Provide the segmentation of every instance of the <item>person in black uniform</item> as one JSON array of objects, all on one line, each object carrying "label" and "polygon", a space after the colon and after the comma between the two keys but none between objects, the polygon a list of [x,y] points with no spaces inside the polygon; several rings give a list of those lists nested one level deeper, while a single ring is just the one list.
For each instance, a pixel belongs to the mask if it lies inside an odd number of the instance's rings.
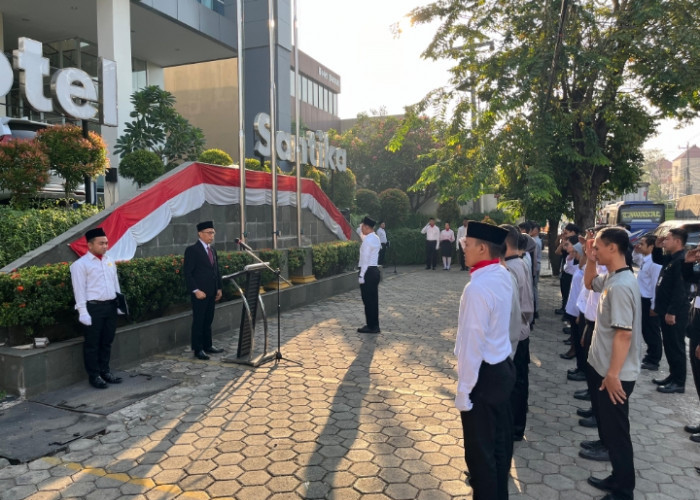
[{"label": "person in black uniform", "polygon": [[652,379],[658,386],[657,391],[664,393],[684,393],[686,377],[685,344],[685,332],[688,319],[688,289],[683,279],[682,268],[685,257],[684,247],[687,240],[687,232],[681,228],[675,228],[670,230],[663,243],[668,258],[662,269],[657,283],[654,310],[660,319],[664,352],[669,365],[669,376],[663,379]]},{"label": "person in black uniform", "polygon": [[211,246],[214,240],[215,232],[212,221],[205,221],[197,225],[199,240],[185,249],[183,270],[185,277],[187,289],[191,292],[193,315],[191,334],[191,346],[195,357],[202,360],[210,359],[207,354],[220,353],[224,350],[212,346],[212,337],[211,326],[214,317],[215,303],[222,298],[222,280],[218,265],[217,253]]},{"label": "person in black uniform", "polygon": [[[690,322],[686,332],[690,340],[689,359],[698,397],[700,398],[700,290],[696,290],[695,298],[691,307]],[[700,287],[700,272],[695,272],[695,267],[700,261],[700,246],[698,248],[688,251],[683,266],[683,277],[686,283],[693,283]],[[684,428],[687,432],[691,433],[690,439],[696,443],[700,443],[700,425],[688,424]]]}]

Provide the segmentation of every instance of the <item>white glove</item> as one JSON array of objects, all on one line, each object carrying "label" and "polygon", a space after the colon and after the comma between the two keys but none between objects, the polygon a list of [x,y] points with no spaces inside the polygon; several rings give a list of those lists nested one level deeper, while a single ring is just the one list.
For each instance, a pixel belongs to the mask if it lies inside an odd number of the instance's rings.
[{"label": "white glove", "polygon": [[87,313],[81,313],[79,317],[79,322],[84,325],[87,326],[91,326],[92,324],[91,316]]},{"label": "white glove", "polygon": [[365,281],[364,277],[359,277],[359,281],[358,279],[360,285],[365,283]]},{"label": "white glove", "polygon": [[470,402],[467,394],[461,392],[457,392],[455,399],[455,404],[456,408],[460,411],[467,411],[471,410],[472,406],[471,402]]}]

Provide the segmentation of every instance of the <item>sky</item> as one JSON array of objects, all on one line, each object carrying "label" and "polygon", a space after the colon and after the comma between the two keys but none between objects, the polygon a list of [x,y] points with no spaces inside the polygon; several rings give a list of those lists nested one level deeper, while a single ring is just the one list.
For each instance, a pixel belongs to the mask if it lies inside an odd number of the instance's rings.
[{"label": "sky", "polygon": [[[353,118],[360,112],[370,112],[384,107],[390,115],[403,113],[404,107],[417,102],[430,91],[443,85],[448,81],[448,64],[444,62],[426,61],[419,56],[430,43],[435,30],[435,25],[410,27],[404,17],[414,7],[427,4],[427,0],[298,0],[299,48],[341,76],[341,93],[339,97],[340,118]],[[659,134],[645,144],[645,149],[660,149],[667,159],[672,160],[684,152],[686,145],[700,144],[700,119],[676,131],[674,121],[663,121],[659,127]],[[391,25],[402,21],[402,34],[397,39],[392,35]]]}]

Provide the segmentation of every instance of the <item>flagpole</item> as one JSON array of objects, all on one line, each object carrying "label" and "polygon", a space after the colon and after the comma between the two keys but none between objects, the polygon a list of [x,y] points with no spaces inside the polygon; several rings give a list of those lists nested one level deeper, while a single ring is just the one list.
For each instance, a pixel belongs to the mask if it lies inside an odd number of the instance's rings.
[{"label": "flagpole", "polygon": [[241,240],[245,241],[246,233],[246,182],[245,159],[245,131],[244,86],[243,61],[244,16],[243,13],[243,0],[237,0],[237,48],[238,52],[237,67],[238,88],[239,140],[238,154],[240,184],[239,189],[240,234]]},{"label": "flagpole", "polygon": [[297,246],[302,247],[302,219],[301,186],[301,161],[300,124],[301,119],[300,112],[300,100],[299,96],[300,88],[299,82],[300,78],[299,73],[299,54],[298,25],[297,10],[298,0],[294,0],[294,36],[295,80],[294,84],[295,106],[295,139],[294,143],[295,151],[296,173],[296,198],[297,220]]},{"label": "flagpole", "polygon": [[271,195],[272,217],[273,249],[278,249],[277,210],[277,197],[278,193],[277,180],[276,147],[276,122],[275,81],[275,19],[274,0],[268,0],[269,18],[268,24],[269,32],[269,56],[270,86],[269,90],[270,94],[270,163],[272,179],[272,191]]}]

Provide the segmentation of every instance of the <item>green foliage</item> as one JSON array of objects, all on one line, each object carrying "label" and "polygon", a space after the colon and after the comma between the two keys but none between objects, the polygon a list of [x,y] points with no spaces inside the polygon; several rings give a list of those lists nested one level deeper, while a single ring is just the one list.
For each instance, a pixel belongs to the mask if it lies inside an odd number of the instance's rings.
[{"label": "green foliage", "polygon": [[250,170],[266,172],[270,173],[271,171],[270,167],[266,161],[265,164],[261,164],[260,160],[252,158],[245,158],[245,169]]},{"label": "green foliage", "polygon": [[655,130],[659,117],[691,119],[700,113],[700,94],[697,90],[697,76],[700,72],[700,24],[694,3],[689,0],[643,0],[632,2],[600,2],[593,0],[569,2],[561,37],[556,36],[562,4],[559,0],[513,2],[470,0],[463,2],[436,1],[412,10],[412,20],[417,23],[438,23],[434,39],[423,54],[427,58],[452,61],[450,84],[429,94],[416,108],[417,113],[430,107],[450,112],[447,138],[431,169],[427,169],[417,187],[439,185],[441,195],[454,196],[460,201],[495,187],[517,212],[532,219],[558,218],[573,209],[576,224],[584,227],[592,225],[596,206],[602,197],[633,189],[640,177],[642,161],[641,147]]},{"label": "green foliage", "polygon": [[99,211],[98,207],[90,205],[83,205],[77,209],[31,209],[22,211],[9,207],[0,207],[0,267],[3,267],[30,251],[35,249],[79,223],[95,214]]},{"label": "green foliage", "polygon": [[16,207],[21,208],[27,206],[31,197],[49,181],[49,159],[38,144],[34,141],[16,140],[11,140],[0,145],[0,189],[5,189],[12,193],[11,201]]},{"label": "green foliage", "polygon": [[295,247],[293,248],[289,248],[287,252],[288,268],[290,275],[295,271],[301,269],[305,263],[306,253],[307,250],[304,248]]},{"label": "green foliage", "polygon": [[185,161],[194,161],[204,149],[205,142],[202,130],[193,126],[174,109],[175,97],[169,92],[164,90],[157,86],[149,86],[133,93],[131,99],[134,109],[130,115],[134,120],[125,124],[125,132],[118,138],[114,151],[123,158],[126,154],[139,150],[148,150],[158,154],[167,171]]},{"label": "green foliage", "polygon": [[410,205],[409,199],[406,193],[396,188],[391,188],[381,192],[379,195],[381,206],[381,219],[385,221],[388,227],[399,227],[407,217]]},{"label": "green foliage", "polygon": [[458,204],[453,200],[447,200],[439,204],[437,212],[437,216],[439,220],[443,223],[448,222],[454,227],[458,225],[462,218],[460,215],[460,210]]},{"label": "green foliage", "polygon": [[85,177],[94,178],[105,173],[109,163],[106,145],[100,135],[90,130],[87,138],[83,137],[83,129],[75,125],[68,124],[66,125],[58,125],[41,130],[37,133],[36,140],[49,158],[50,166],[55,172],[63,178],[66,196],[67,199],[70,193],[83,183]]},{"label": "green foliage", "polygon": [[156,153],[146,150],[138,150],[125,154],[120,163],[120,172],[123,177],[131,179],[140,187],[153,181],[161,175],[165,173],[165,168],[160,158]]},{"label": "green foliage", "polygon": [[341,209],[352,207],[355,196],[356,179],[354,174],[348,167],[344,172],[336,171],[331,171],[321,176],[321,187],[335,205]]},{"label": "green foliage", "polygon": [[224,151],[220,149],[209,149],[202,152],[199,156],[198,161],[205,163],[216,165],[227,166],[232,165],[233,161],[230,155]]},{"label": "green foliage", "polygon": [[387,229],[387,238],[390,243],[386,258],[387,265],[401,265],[424,264],[426,256],[425,253],[425,235],[421,234],[420,229],[398,228],[396,229]]},{"label": "green foliage", "polygon": [[375,219],[379,218],[381,211],[381,204],[378,196],[376,192],[369,189],[360,188],[356,191],[355,198],[355,204],[359,214],[365,214]]},{"label": "green foliage", "polygon": [[467,219],[476,221],[483,222],[491,221],[498,225],[503,224],[512,224],[516,222],[514,218],[510,216],[506,213],[500,210],[493,210],[486,213],[476,212],[468,214],[461,218],[467,217]]},{"label": "green foliage", "polygon": [[[307,164],[303,165],[302,174],[302,178],[308,178],[312,180],[321,188],[321,179],[325,174],[318,169],[311,165]],[[286,175],[292,176],[296,176],[296,166]]]},{"label": "green foliage", "polygon": [[339,242],[323,243],[313,246],[313,273],[316,278],[322,278],[351,270],[357,267],[359,259],[359,249],[360,243],[355,241],[348,241],[346,242]]}]

